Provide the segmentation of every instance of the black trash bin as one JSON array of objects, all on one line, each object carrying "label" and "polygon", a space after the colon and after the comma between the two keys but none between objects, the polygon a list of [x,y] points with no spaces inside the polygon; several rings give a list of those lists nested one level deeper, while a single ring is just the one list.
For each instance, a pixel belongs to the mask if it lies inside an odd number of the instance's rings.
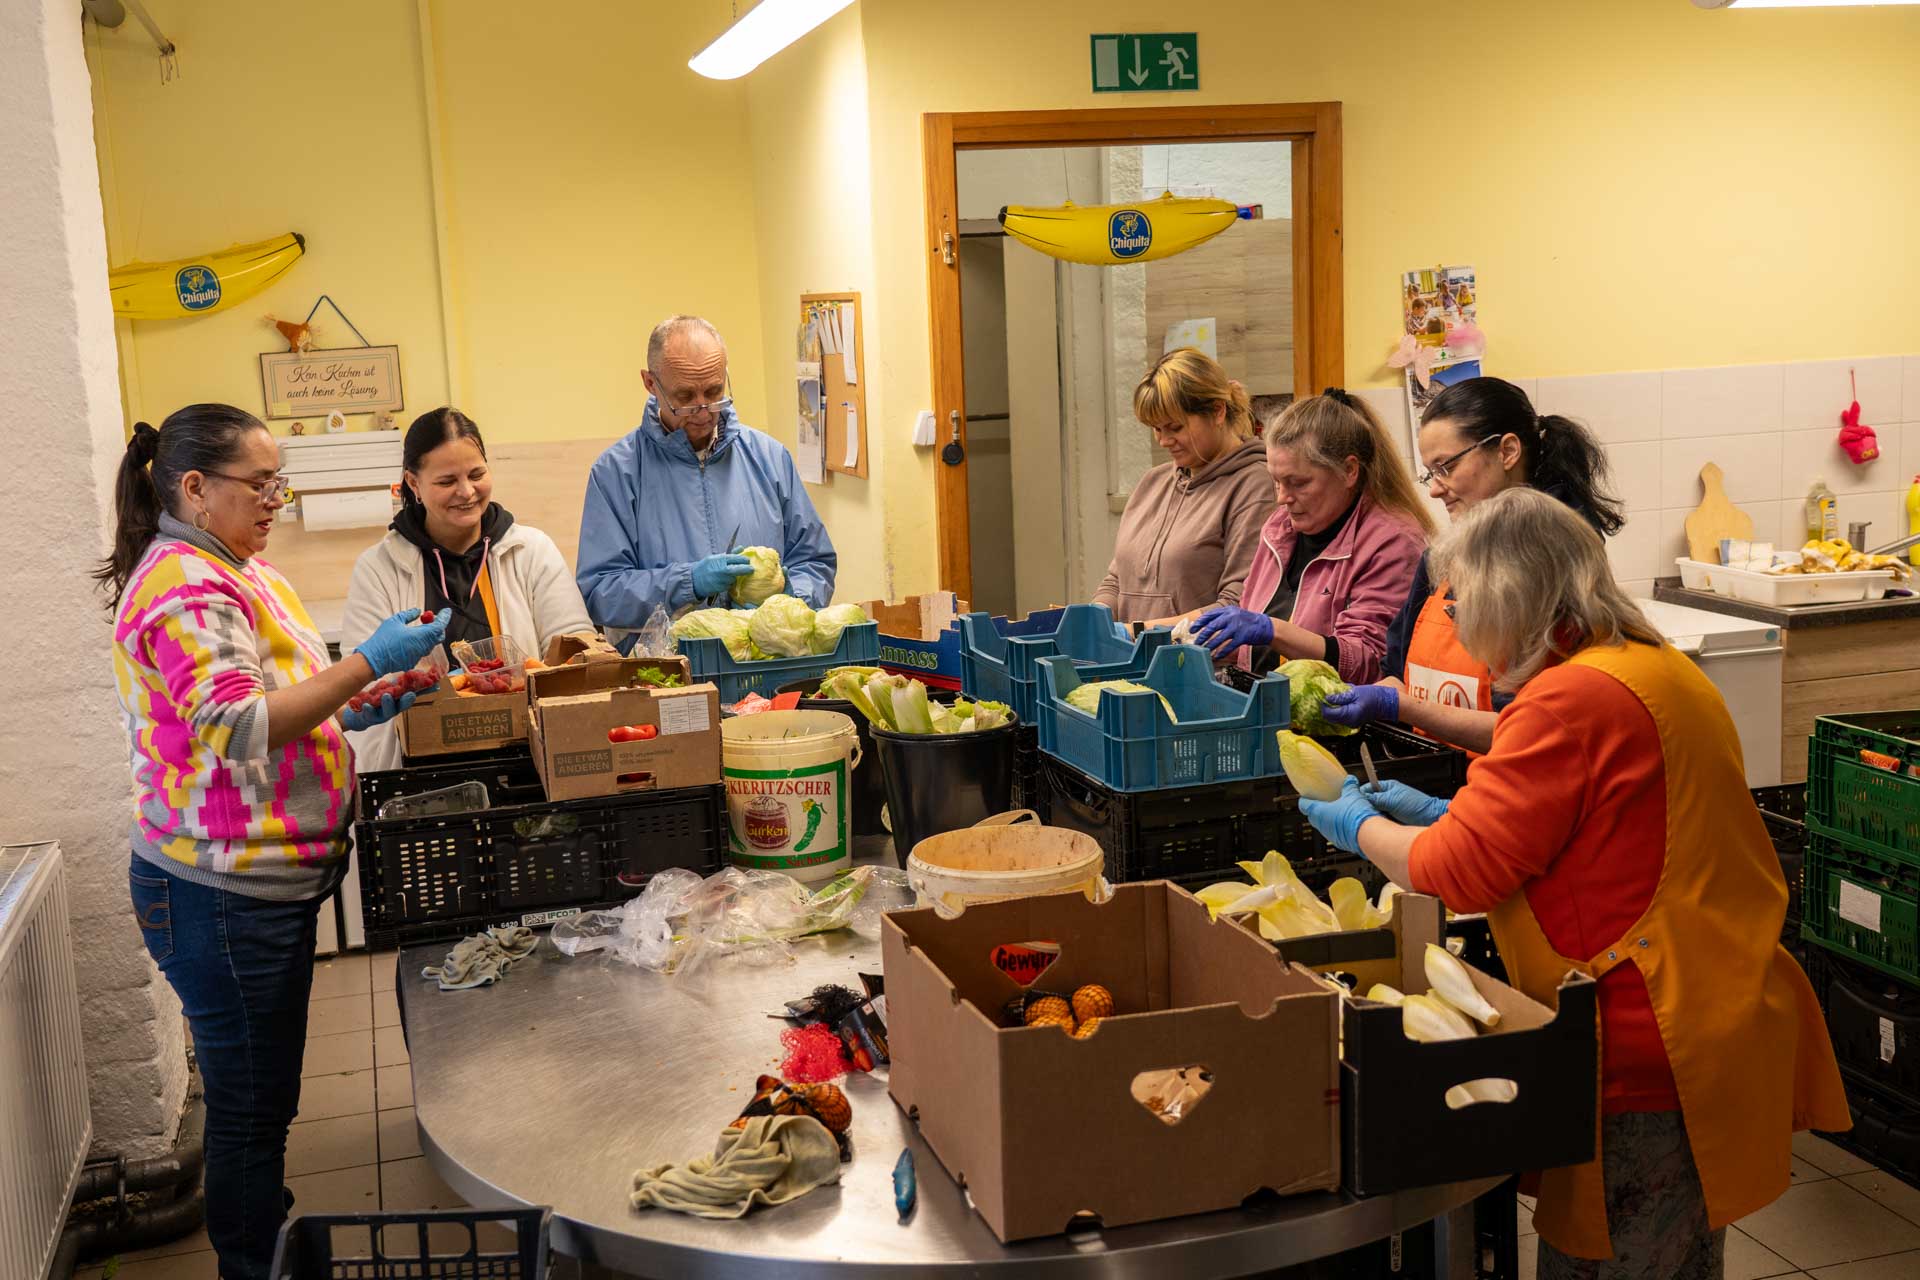
[{"label": "black trash bin", "polygon": [[[852,702],[844,699],[813,697],[822,681],[817,677],[789,682],[779,686],[775,693],[799,692],[803,698],[799,709],[831,711],[846,715],[855,723],[863,761],[854,771],[852,782],[852,811],[853,833],[856,837],[888,834],[882,811],[887,801],[883,772],[876,755],[869,721]],[[929,700],[946,704],[959,696],[951,690],[930,689]]]},{"label": "black trash bin", "polygon": [[1012,805],[1019,725],[1013,722],[994,729],[964,734],[907,734],[878,729],[870,730],[885,779],[886,797],[898,863],[903,867],[915,844],[929,836],[971,827],[986,817],[1006,812]]}]

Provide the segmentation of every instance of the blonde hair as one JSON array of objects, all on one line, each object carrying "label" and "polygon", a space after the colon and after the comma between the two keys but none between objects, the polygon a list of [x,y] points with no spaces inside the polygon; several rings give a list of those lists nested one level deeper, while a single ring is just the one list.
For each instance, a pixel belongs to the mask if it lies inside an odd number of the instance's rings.
[{"label": "blonde hair", "polygon": [[1195,348],[1182,347],[1162,355],[1141,379],[1133,394],[1134,417],[1149,427],[1183,421],[1187,415],[1210,416],[1218,405],[1226,406],[1225,423],[1236,440],[1245,441],[1253,435],[1253,419],[1248,393],[1214,360]]},{"label": "blonde hair", "polygon": [[1551,664],[1595,645],[1612,646],[1629,640],[1658,645],[1660,634],[1614,581],[1601,537],[1588,522],[1559,500],[1530,486],[1508,489],[1475,505],[1431,550],[1431,580],[1449,582],[1455,594],[1455,625],[1462,645],[1496,674],[1496,686],[1511,692]]},{"label": "blonde hair", "polygon": [[1366,403],[1337,388],[1293,403],[1277,416],[1266,434],[1266,448],[1284,447],[1298,451],[1308,463],[1337,472],[1343,471],[1346,458],[1353,457],[1359,465],[1361,491],[1380,508],[1401,514],[1416,522],[1430,539],[1436,531],[1432,516],[1418,494],[1407,468],[1403,466],[1384,428]]}]

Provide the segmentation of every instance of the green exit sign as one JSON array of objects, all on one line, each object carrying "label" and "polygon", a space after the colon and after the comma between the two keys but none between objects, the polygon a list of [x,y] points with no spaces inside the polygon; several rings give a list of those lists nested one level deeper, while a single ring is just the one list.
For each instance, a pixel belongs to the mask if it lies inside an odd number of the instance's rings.
[{"label": "green exit sign", "polygon": [[1136,34],[1095,34],[1091,36],[1092,87],[1094,92],[1160,92],[1199,90],[1197,32]]}]

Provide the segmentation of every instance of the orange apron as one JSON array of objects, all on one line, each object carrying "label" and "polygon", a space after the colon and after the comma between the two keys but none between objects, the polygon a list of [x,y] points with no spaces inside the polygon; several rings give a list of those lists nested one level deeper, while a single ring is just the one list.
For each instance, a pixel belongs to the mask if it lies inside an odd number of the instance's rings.
[{"label": "orange apron", "polygon": [[[1449,613],[1448,586],[1442,583],[1430,596],[1418,616],[1409,640],[1404,676],[1408,696],[1418,701],[1431,701],[1450,706],[1493,712],[1493,675],[1487,666],[1471,656],[1459,641],[1454,620]],[[1433,737],[1419,729],[1414,732]]]},{"label": "orange apron", "polygon": [[[1521,891],[1490,913],[1491,929],[1512,984],[1539,1002],[1554,1006],[1558,981],[1571,969],[1599,978],[1619,964],[1634,963],[1641,971],[1669,1061],[1712,1229],[1725,1226],[1771,1202],[1789,1185],[1790,1134],[1798,1129],[1848,1129],[1850,1117],[1824,1021],[1807,977],[1778,941],[1788,893],[1770,841],[1747,791],[1735,730],[1717,691],[1690,661],[1670,647],[1633,644],[1587,650],[1570,660],[1613,676],[1640,700],[1657,726],[1665,768],[1667,824],[1665,868],[1646,912],[1617,942],[1591,957],[1569,958],[1554,952]],[[1594,1258],[1612,1257],[1598,1144],[1595,1161],[1541,1172],[1534,1222],[1542,1238],[1566,1255]]]}]

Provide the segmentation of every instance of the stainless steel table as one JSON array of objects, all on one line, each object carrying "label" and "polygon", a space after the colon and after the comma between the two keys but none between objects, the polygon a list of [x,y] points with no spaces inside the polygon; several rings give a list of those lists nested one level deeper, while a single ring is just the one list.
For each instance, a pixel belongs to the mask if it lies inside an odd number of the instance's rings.
[{"label": "stainless steel table", "polygon": [[[794,963],[725,958],[688,977],[665,977],[620,964],[603,952],[569,960],[546,943],[492,988],[443,993],[417,974],[446,953],[444,944],[402,951],[398,987],[410,1052],[416,1113],[424,1152],[447,1183],[475,1206],[552,1205],[556,1250],[607,1268],[647,1277],[817,1277],[1032,1276],[1055,1280],[1241,1276],[1337,1253],[1458,1210],[1498,1183],[1488,1179],[1360,1200],[1340,1193],[1273,1198],[1255,1207],[1001,1245],[887,1093],[884,1078],[857,1074],[842,1082],[854,1108],[853,1161],[842,1166],[842,1181],[790,1204],[722,1222],[629,1207],[628,1194],[635,1169],[703,1154],[751,1095],[756,1074],[778,1071],[781,1023],[766,1015],[823,981],[857,986],[855,972],[880,969],[878,939],[845,931],[797,944]],[[905,1224],[895,1214],[890,1173],[903,1146],[913,1148],[919,1180],[918,1208]],[[1471,1253],[1471,1232],[1454,1231],[1447,1254],[1458,1261]]]}]

